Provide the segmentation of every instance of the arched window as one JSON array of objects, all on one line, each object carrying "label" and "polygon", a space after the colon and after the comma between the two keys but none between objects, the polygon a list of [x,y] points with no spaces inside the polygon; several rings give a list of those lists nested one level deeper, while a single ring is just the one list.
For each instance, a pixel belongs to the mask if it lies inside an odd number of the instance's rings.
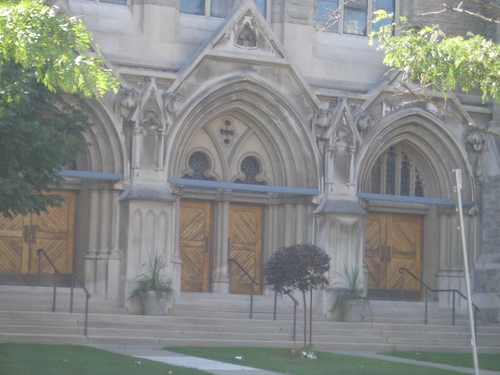
[{"label": "arched window", "polygon": [[418,168],[409,155],[404,152],[401,147],[393,146],[386,150],[377,160],[371,170],[368,192],[376,194],[382,194],[406,196],[411,196],[424,197],[424,183]]},{"label": "arched window", "polygon": [[261,185],[265,185],[265,181],[258,181],[257,177],[261,172],[261,167],[259,161],[255,157],[249,156],[243,159],[240,166],[241,172],[246,176],[242,179],[239,179],[234,182],[238,183],[251,184]]},{"label": "arched window", "polygon": [[188,164],[190,171],[182,177],[184,178],[200,180],[214,181],[214,178],[210,177],[207,177],[207,173],[210,169],[210,162],[207,156],[202,152],[199,151],[195,152],[189,157]]}]

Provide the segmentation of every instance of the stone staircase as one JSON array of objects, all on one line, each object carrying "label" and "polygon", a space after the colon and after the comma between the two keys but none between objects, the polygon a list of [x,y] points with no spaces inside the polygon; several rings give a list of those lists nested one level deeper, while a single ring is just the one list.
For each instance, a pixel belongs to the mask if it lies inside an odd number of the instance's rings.
[{"label": "stone staircase", "polygon": [[[273,321],[273,297],[263,296],[254,296],[253,319],[249,319],[249,296],[237,295],[224,296],[212,294],[184,293],[178,297],[169,315],[164,317],[151,317],[136,315],[127,315],[127,311],[109,302],[90,299],[87,337],[83,335],[84,315],[84,297],[82,292],[75,290],[74,313],[69,314],[69,288],[58,288],[56,312],[52,312],[52,289],[45,287],[0,286],[0,342],[32,342],[62,344],[111,344],[224,346],[301,347],[303,338],[303,312],[301,306],[297,309],[296,340],[293,342],[293,303],[286,297],[278,299],[277,319]],[[427,325],[423,325],[424,317],[423,304],[414,302],[371,301],[369,312],[363,323],[326,322],[324,315],[313,315],[313,346],[319,350],[356,350],[389,351],[393,350],[470,352],[470,330],[466,319],[459,317],[455,326],[451,326],[451,311],[440,309],[434,305],[430,305]],[[479,326],[477,342],[480,352],[500,353],[500,326]]]}]

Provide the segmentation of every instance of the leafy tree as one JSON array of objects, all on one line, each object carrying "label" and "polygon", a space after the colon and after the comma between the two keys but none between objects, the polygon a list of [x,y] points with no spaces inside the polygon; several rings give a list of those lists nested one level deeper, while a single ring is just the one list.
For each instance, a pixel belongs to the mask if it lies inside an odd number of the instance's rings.
[{"label": "leafy tree", "polygon": [[384,63],[401,70],[406,82],[417,81],[424,87],[428,87],[439,90],[445,95],[448,89],[454,90],[459,88],[465,92],[475,89],[481,90],[484,101],[490,96],[499,102],[500,96],[500,46],[496,43],[481,36],[469,34],[468,38],[458,37],[447,37],[440,29],[438,25],[415,28],[410,27],[404,18],[401,21],[403,25],[397,36],[393,36],[393,25],[387,25],[372,34],[379,40],[379,49],[384,50]]},{"label": "leafy tree", "polygon": [[58,109],[55,104],[62,94],[50,92],[47,87],[37,81],[35,73],[21,68],[17,64],[3,62],[0,67],[0,213],[8,217],[12,214],[27,214],[33,212],[40,213],[45,207],[58,205],[62,199],[58,196],[43,194],[51,188],[60,186],[63,179],[57,172],[73,161],[76,155],[86,149],[86,143],[82,134],[90,125],[83,102],[78,106],[68,106]]},{"label": "leafy tree", "polygon": [[[416,100],[427,101],[432,101],[436,104],[435,93],[440,92],[446,100],[448,90],[460,90],[467,92],[474,90],[480,90],[484,102],[490,97],[499,102],[500,98],[500,45],[479,35],[468,34],[465,38],[461,36],[449,37],[440,29],[439,25],[427,26],[421,28],[413,27],[402,17],[398,26],[394,23],[381,27],[378,31],[372,32],[371,41],[378,38],[378,50],[382,50],[385,54],[383,62],[387,65],[397,69],[401,72],[401,82],[404,93],[415,94]],[[467,127],[495,135],[499,135],[494,132],[486,129],[478,128],[475,124],[463,123]],[[377,11],[373,23],[389,17],[384,11]],[[447,111],[444,106],[440,106],[441,110],[448,115],[453,117],[453,113]],[[448,8],[444,10],[459,11],[460,8]],[[398,32],[394,33],[395,26]]]},{"label": "leafy tree", "polygon": [[37,80],[45,85],[52,91],[61,90],[67,93],[83,92],[86,96],[93,97],[101,95],[111,89],[116,88],[118,83],[109,70],[106,69],[98,50],[93,45],[91,34],[81,20],[75,17],[70,17],[55,6],[49,6],[47,2],[42,0],[2,0],[0,7],[0,63],[9,62],[15,62],[25,69],[33,69]]},{"label": "leafy tree", "polygon": [[329,285],[329,281],[325,274],[330,269],[330,258],[320,247],[310,244],[298,244],[287,247],[282,247],[271,256],[266,263],[264,269],[264,275],[268,282],[274,285],[272,290],[287,294],[296,289],[300,290],[303,296],[304,312],[304,349],[307,344],[306,338],[307,326],[307,313],[306,292],[319,288],[323,288]]},{"label": "leafy tree", "polygon": [[[117,87],[118,83],[111,73],[106,69],[97,49],[93,47],[90,33],[79,19],[67,15],[43,1],[27,0],[2,0],[0,10],[0,213],[8,217],[17,214],[39,213],[49,206],[57,206],[61,201],[62,197],[45,194],[50,188],[60,186],[62,179],[56,172],[71,163],[77,154],[85,150],[86,144],[82,134],[90,125],[87,117],[89,109],[83,103],[78,94],[93,98]],[[67,97],[74,105],[61,106],[63,95]]]}]

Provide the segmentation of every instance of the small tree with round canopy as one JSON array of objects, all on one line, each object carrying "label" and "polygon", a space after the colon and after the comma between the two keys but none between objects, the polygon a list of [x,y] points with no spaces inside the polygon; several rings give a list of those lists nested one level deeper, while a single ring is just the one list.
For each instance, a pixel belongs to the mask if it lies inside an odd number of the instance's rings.
[{"label": "small tree with round canopy", "polygon": [[319,288],[323,288],[329,285],[329,281],[325,274],[330,268],[330,256],[322,249],[315,245],[309,244],[298,244],[281,248],[272,255],[265,264],[264,271],[264,275],[269,283],[273,285],[273,291],[289,294],[295,289],[301,290],[303,296],[304,310],[304,348],[306,347],[307,315],[306,292]]}]

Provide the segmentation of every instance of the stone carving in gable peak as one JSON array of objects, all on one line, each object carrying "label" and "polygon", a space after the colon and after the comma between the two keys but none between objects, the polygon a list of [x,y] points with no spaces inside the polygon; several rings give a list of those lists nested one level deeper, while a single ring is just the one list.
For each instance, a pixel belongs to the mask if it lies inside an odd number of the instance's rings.
[{"label": "stone carving in gable peak", "polygon": [[375,120],[371,114],[366,112],[361,112],[363,113],[360,113],[355,116],[355,120],[358,131],[362,132],[366,130],[372,126],[375,122]]},{"label": "stone carving in gable peak", "polygon": [[117,94],[117,99],[118,109],[119,115],[127,121],[131,121],[130,120],[133,115],[135,110],[139,104],[140,100],[140,93],[136,90],[134,88],[130,88],[122,87]]},{"label": "stone carving in gable peak", "polygon": [[168,93],[163,96],[164,106],[166,112],[167,122],[167,126],[173,124],[176,116],[181,106],[184,101],[184,99],[182,95],[178,93]]},{"label": "stone carving in gable peak", "polygon": [[466,139],[466,143],[467,143],[471,146],[474,151],[479,153],[482,152],[484,145],[485,141],[482,134],[481,133],[477,131],[470,130],[467,132]]},{"label": "stone carving in gable peak", "polygon": [[235,36],[236,35],[234,43],[236,47],[248,49],[258,49],[258,41],[257,37],[256,30],[252,23],[252,16],[244,16],[242,24],[236,32]]}]

